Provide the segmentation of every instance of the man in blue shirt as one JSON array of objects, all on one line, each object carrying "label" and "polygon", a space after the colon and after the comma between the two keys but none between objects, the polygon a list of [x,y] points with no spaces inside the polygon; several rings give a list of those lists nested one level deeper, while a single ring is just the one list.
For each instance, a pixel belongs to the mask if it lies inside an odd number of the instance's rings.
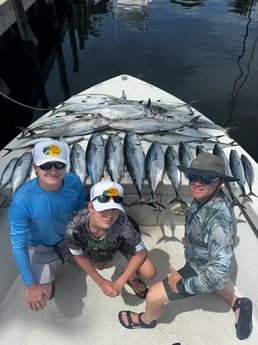
[{"label": "man in blue shirt", "polygon": [[33,150],[33,167],[37,176],[24,184],[15,192],[9,211],[9,219],[10,223],[12,252],[24,285],[25,291],[25,298],[30,308],[35,311],[42,310],[46,305],[49,299],[53,297],[53,282],[55,278],[54,266],[57,260],[64,260],[69,251],[65,241],[65,233],[67,224],[72,218],[74,213],[79,210],[86,207],[85,191],[79,177],[75,174],[70,174],[65,171],[68,163],[68,152],[65,144],[55,140],[46,140],[36,144]]},{"label": "man in blue shirt", "polygon": [[178,271],[171,267],[170,272],[164,280],[155,284],[150,288],[146,298],[146,307],[145,312],[139,314],[128,311],[120,311],[119,320],[122,326],[130,329],[139,328],[154,328],[164,309],[164,303],[200,294],[215,292],[226,300],[235,312],[237,336],[241,340],[249,337],[252,330],[252,302],[247,298],[238,298],[226,285],[230,275],[234,247],[236,236],[235,218],[229,201],[221,189],[222,184],[226,181],[236,181],[236,179],[225,175],[225,166],[224,161],[221,157],[208,153],[201,153],[192,162],[190,168],[179,166],[178,168],[184,172],[189,181],[189,187],[193,200],[186,214],[185,227],[185,235],[182,241],[185,251],[186,265]]}]

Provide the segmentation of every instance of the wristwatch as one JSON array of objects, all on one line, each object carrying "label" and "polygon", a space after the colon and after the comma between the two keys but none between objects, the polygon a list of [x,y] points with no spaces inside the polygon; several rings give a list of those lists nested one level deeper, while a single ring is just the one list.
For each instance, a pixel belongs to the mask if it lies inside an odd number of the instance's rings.
[{"label": "wristwatch", "polygon": [[187,292],[186,291],[184,285],[182,281],[182,279],[181,279],[177,282],[176,287],[179,292],[179,293],[183,294]]}]

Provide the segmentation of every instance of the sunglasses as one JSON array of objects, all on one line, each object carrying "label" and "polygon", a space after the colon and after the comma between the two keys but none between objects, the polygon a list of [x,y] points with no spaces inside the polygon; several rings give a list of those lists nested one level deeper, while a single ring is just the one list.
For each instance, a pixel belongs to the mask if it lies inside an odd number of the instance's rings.
[{"label": "sunglasses", "polygon": [[93,198],[92,202],[96,200],[97,200],[101,203],[105,203],[109,202],[110,199],[113,199],[114,202],[120,204],[122,204],[123,200],[123,197],[119,196],[114,196],[104,195],[100,195],[102,196],[97,196],[94,198]]},{"label": "sunglasses", "polygon": [[45,163],[39,166],[40,169],[45,170],[50,170],[54,165],[55,169],[56,169],[60,170],[65,168],[66,166],[67,165],[61,162],[48,162],[46,163]]},{"label": "sunglasses", "polygon": [[215,177],[204,175],[200,175],[190,174],[190,172],[187,176],[188,180],[191,182],[200,181],[206,185],[210,185],[213,182],[220,180],[220,178],[219,177]]}]

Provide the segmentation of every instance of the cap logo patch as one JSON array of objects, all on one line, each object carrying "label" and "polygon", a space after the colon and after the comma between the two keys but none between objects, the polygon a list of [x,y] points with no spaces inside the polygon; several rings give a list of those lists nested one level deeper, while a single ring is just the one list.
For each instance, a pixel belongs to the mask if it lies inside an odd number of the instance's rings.
[{"label": "cap logo patch", "polygon": [[61,151],[60,147],[52,144],[49,145],[43,148],[42,152],[47,156],[52,156],[54,157],[60,155]]},{"label": "cap logo patch", "polygon": [[110,188],[108,189],[104,191],[103,190],[103,195],[114,197],[112,196],[119,196],[120,194],[117,188]]}]

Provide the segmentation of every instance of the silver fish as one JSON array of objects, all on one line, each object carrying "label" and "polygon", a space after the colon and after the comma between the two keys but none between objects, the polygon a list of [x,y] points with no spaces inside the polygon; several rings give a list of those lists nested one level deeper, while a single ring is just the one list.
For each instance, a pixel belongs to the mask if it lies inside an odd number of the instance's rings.
[{"label": "silver fish", "polygon": [[139,197],[139,200],[133,201],[129,206],[140,204],[144,204],[145,202],[142,196],[141,190],[144,177],[144,157],[145,157],[143,148],[138,136],[135,132],[126,133],[124,140],[124,156],[127,169],[132,180],[135,186],[137,193]]},{"label": "silver fish", "polygon": [[223,149],[220,144],[216,143],[214,146],[213,150],[213,154],[214,154],[223,158],[225,166],[225,171],[226,175],[230,176],[232,177],[233,175],[230,166],[229,161]]},{"label": "silver fish", "polygon": [[18,159],[18,157],[13,157],[8,163],[4,169],[1,175],[0,184],[0,188],[2,188],[6,186],[11,180],[11,179],[15,165]]},{"label": "silver fish", "polygon": [[32,168],[32,163],[33,159],[31,150],[22,154],[18,159],[13,170],[13,172],[11,180],[11,185],[12,195],[14,195],[14,194],[19,187],[25,182],[30,175]]},{"label": "silver fish", "polygon": [[209,151],[208,150],[204,145],[197,145],[196,148],[196,156],[201,153],[205,153]]},{"label": "silver fish", "polygon": [[145,117],[147,118],[135,119],[125,119],[117,121],[112,122],[108,125],[112,129],[130,132],[131,131],[133,131],[138,134],[146,134],[151,133],[171,131],[172,130],[181,128],[184,126],[192,125],[189,122],[185,123],[180,121],[172,120],[171,119],[165,120],[156,119]]},{"label": "silver fish", "polygon": [[83,120],[84,119],[77,120],[66,125],[56,128],[51,129],[37,134],[31,134],[27,137],[49,137],[54,138],[83,135],[90,134],[96,131],[102,130],[108,128],[108,121],[104,119],[100,118],[93,118],[95,119]]},{"label": "silver fish", "polygon": [[[213,150],[213,154],[214,154],[221,157],[224,161],[225,167],[225,174],[228,176],[234,177],[231,170],[229,161],[223,149],[220,144],[216,143],[214,146]],[[228,191],[232,201],[231,203],[232,207],[237,206],[242,210],[244,208],[245,208],[239,201],[236,197],[232,189],[232,182],[225,181],[225,186]]]},{"label": "silver fish", "polygon": [[59,118],[48,119],[48,120],[36,125],[35,124],[28,127],[24,129],[25,133],[27,130],[27,133],[32,132],[57,128],[67,125],[79,119],[83,119],[85,117],[82,115],[67,115]]},{"label": "silver fish", "polygon": [[[19,140],[18,144],[14,147],[6,147],[2,150],[6,150],[8,152],[2,156],[5,156],[10,152],[17,150],[27,149],[28,150],[33,148],[35,144],[42,141],[50,140],[53,138],[41,137],[43,138],[34,137],[32,138],[19,138]],[[74,136],[66,137],[66,143],[69,144],[69,145],[82,140],[84,139],[84,136],[81,136],[77,135],[79,136]],[[59,140],[59,138],[55,138],[58,140]]]},{"label": "silver fish", "polygon": [[[168,134],[157,134],[159,133],[153,134],[145,134],[141,136],[143,139],[150,142],[157,141],[161,144],[168,145],[175,145],[180,143],[181,142],[196,143],[205,142],[207,141],[202,138],[198,138],[190,136],[180,135],[182,134],[177,134],[172,131]],[[211,141],[213,140],[209,141],[212,145],[212,146],[218,141]]]},{"label": "silver fish", "polygon": [[231,148],[229,159],[230,166],[233,176],[237,178],[238,179],[237,183],[239,186],[242,192],[239,196],[245,197],[252,201],[250,197],[247,194],[245,188],[245,174],[244,170],[243,165],[239,156],[236,150],[232,149]]},{"label": "silver fish", "polygon": [[142,104],[140,103],[136,103],[132,104],[130,103],[126,103],[124,104],[106,105],[100,106],[95,108],[90,111],[91,114],[100,115],[101,117],[113,120],[122,119],[141,119],[144,117],[151,117],[152,115],[148,108]]},{"label": "silver fish", "polygon": [[193,159],[194,159],[194,155],[191,149],[188,144],[184,142],[180,142],[179,145],[178,153],[180,165],[184,166],[189,168]]},{"label": "silver fish", "polygon": [[103,138],[100,133],[93,133],[90,138],[86,149],[86,162],[87,172],[90,178],[92,184],[94,184],[100,181],[104,175],[105,163],[105,142]]},{"label": "silver fish", "polygon": [[245,177],[245,178],[247,182],[249,189],[250,193],[249,191],[248,195],[258,196],[254,193],[253,192],[252,187],[254,180],[254,170],[252,165],[250,161],[246,155],[243,154],[242,153],[240,158],[244,169]]},{"label": "silver fish", "polygon": [[181,177],[181,173],[177,166],[179,165],[179,162],[178,155],[173,147],[174,146],[167,146],[167,148],[165,152],[165,172],[166,172],[176,195],[176,197],[172,199],[169,203],[169,204],[173,204],[174,203],[179,202],[187,206],[188,206],[186,202],[182,199],[179,196],[178,190],[179,190],[180,183]]},{"label": "silver fish", "polygon": [[200,138],[204,140],[205,139],[211,139],[216,140],[216,137],[211,135],[211,134],[201,131],[195,128],[183,127],[185,128],[175,129],[173,132],[177,134],[194,137],[196,138]]},{"label": "silver fish", "polygon": [[153,142],[150,146],[147,152],[145,159],[145,166],[146,178],[149,184],[151,196],[146,202],[148,205],[156,207],[156,205],[161,207],[165,209],[166,207],[156,200],[154,194],[158,185],[162,181],[164,173],[165,167],[164,151],[160,143],[156,142]]},{"label": "silver fish", "polygon": [[86,158],[86,153],[82,146],[78,143],[74,143],[72,146],[70,153],[70,159],[71,167],[70,172],[78,175],[79,176],[82,183],[83,184],[85,183],[87,175]]},{"label": "silver fish", "polygon": [[106,167],[110,177],[112,181],[119,183],[124,174],[124,163],[123,144],[120,138],[119,138],[118,134],[114,133],[111,133],[108,138],[106,142]]}]

